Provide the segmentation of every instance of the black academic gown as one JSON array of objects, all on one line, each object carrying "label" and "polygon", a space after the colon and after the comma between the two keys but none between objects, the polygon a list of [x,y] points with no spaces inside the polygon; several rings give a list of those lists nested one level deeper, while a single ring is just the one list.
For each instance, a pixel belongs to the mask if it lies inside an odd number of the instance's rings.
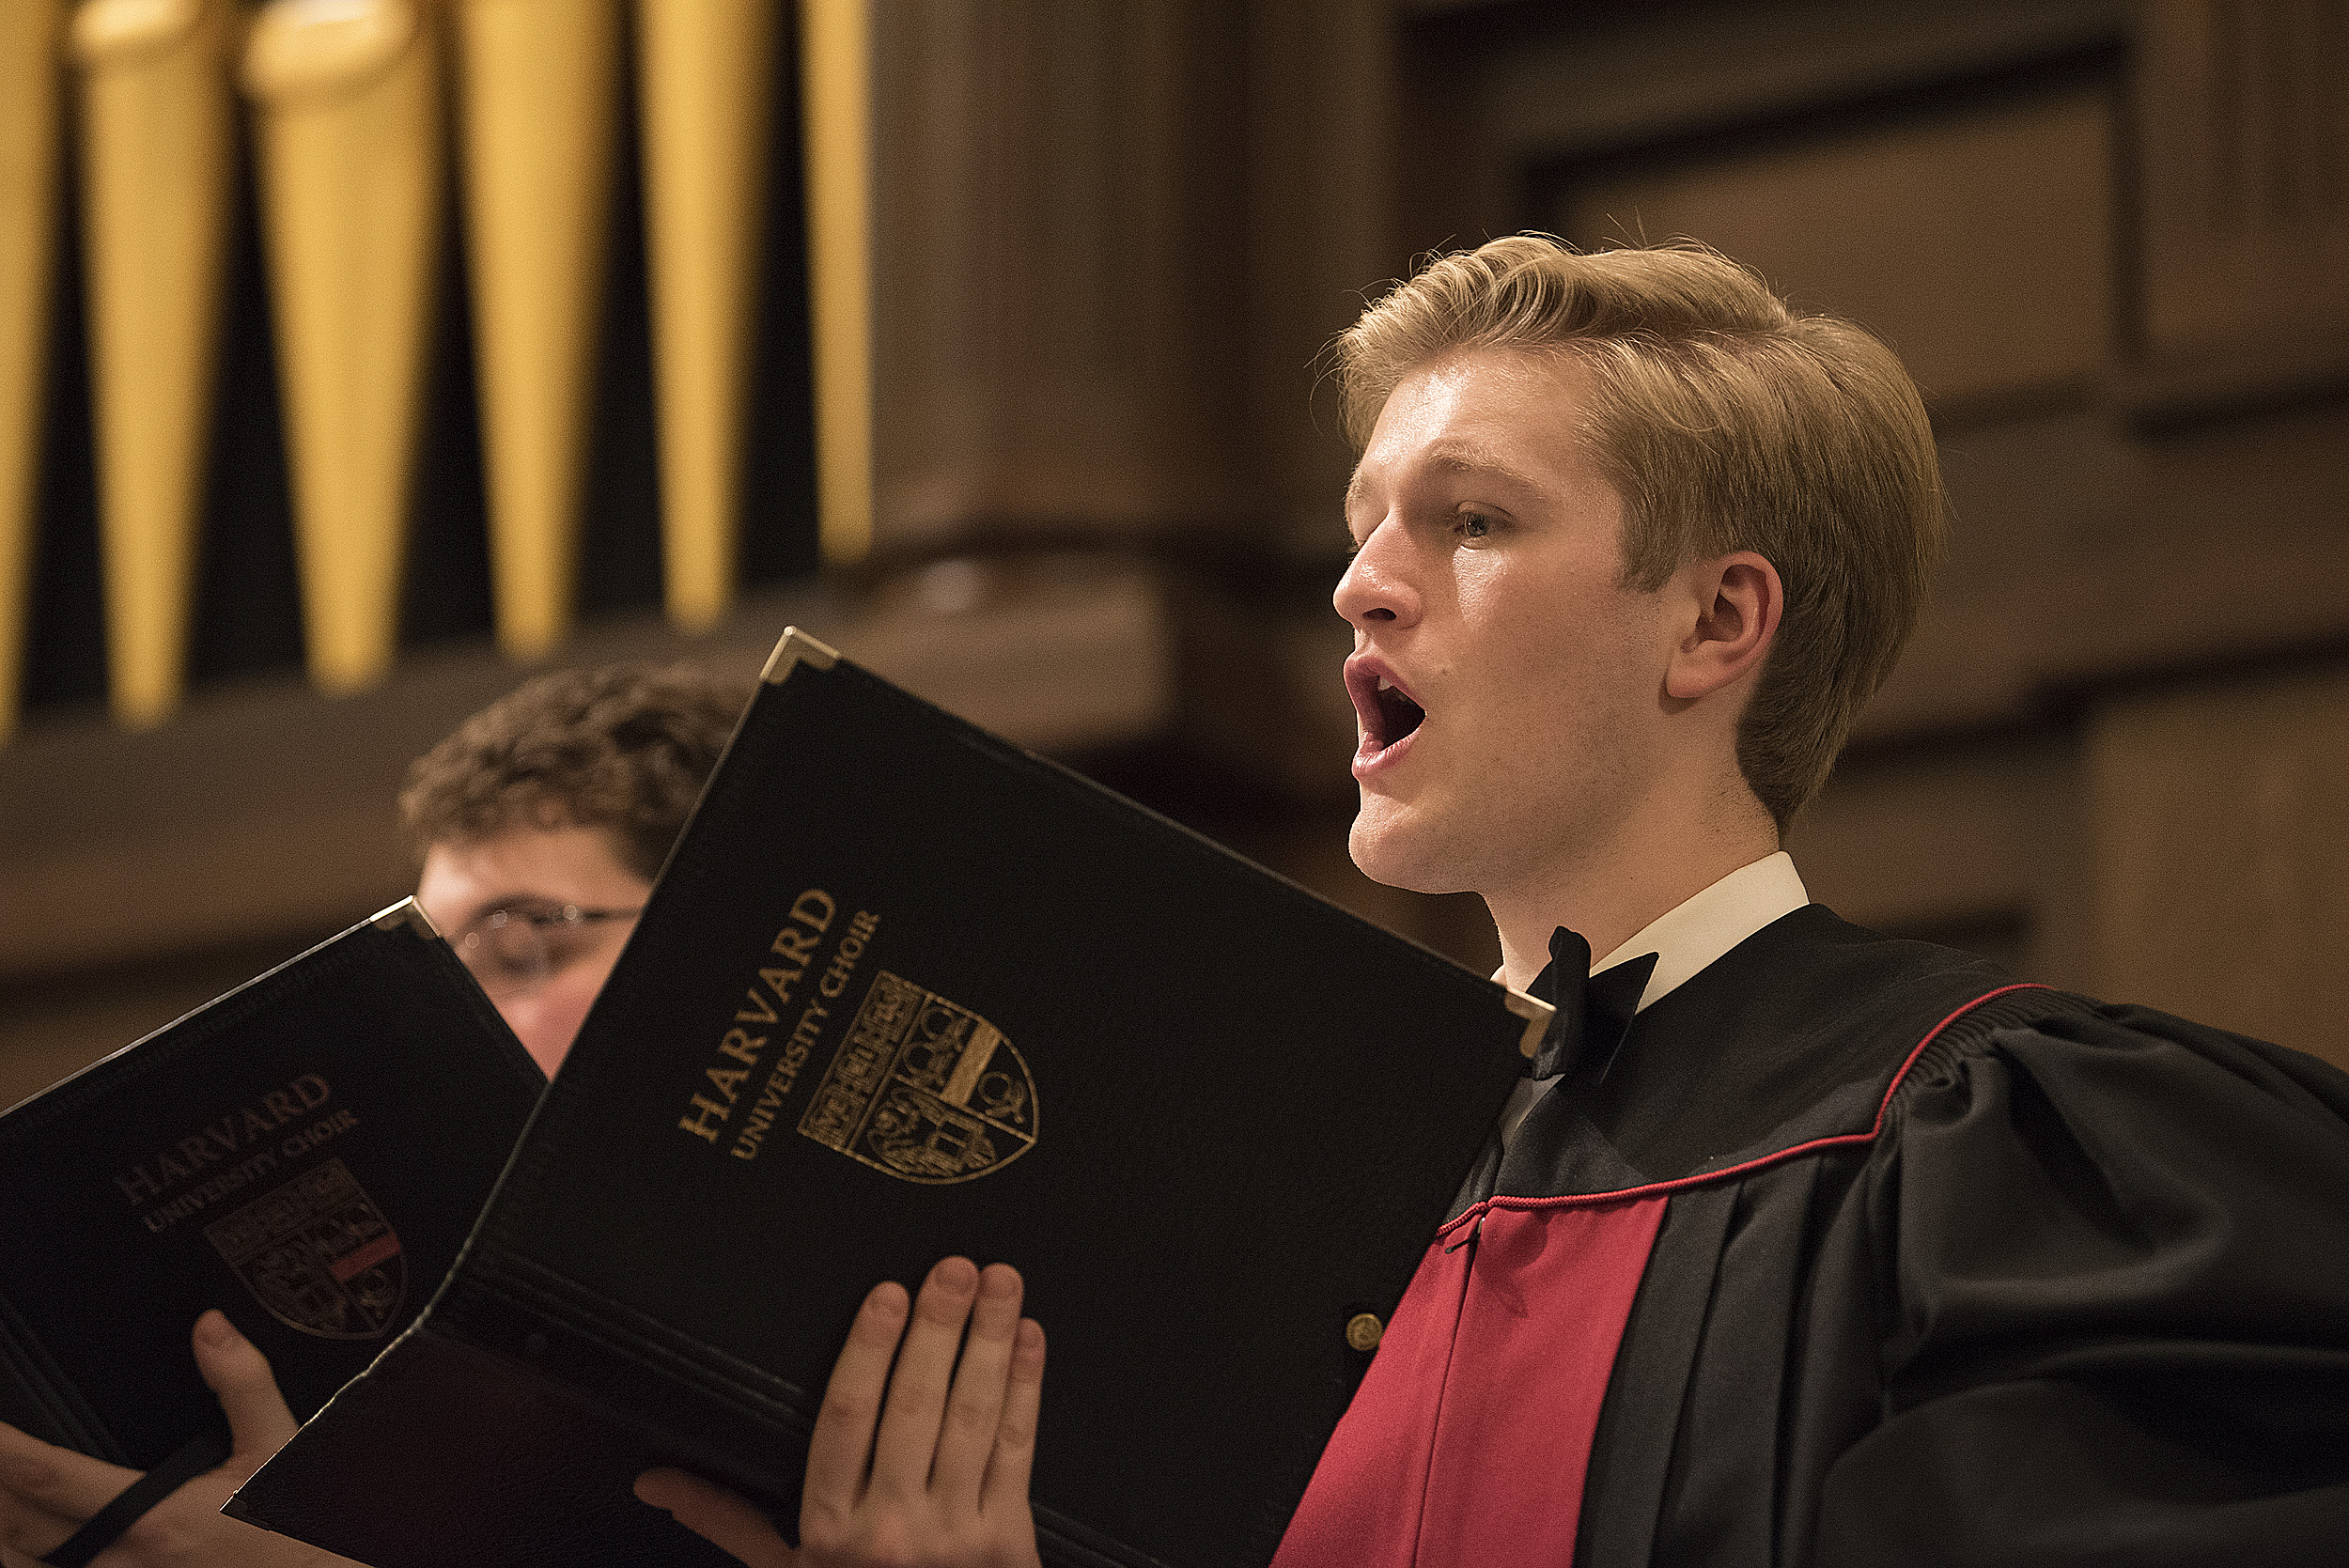
[{"label": "black academic gown", "polygon": [[1968,955],[1875,937],[1812,905],[1776,922],[1639,1015],[1612,1059],[1579,1061],[1475,1175],[1423,1265],[1283,1545],[1283,1568],[1570,1560],[1583,1568],[1648,1564],[2349,1563],[2349,1077],[2306,1056],[2153,1012],[2018,986]]}]

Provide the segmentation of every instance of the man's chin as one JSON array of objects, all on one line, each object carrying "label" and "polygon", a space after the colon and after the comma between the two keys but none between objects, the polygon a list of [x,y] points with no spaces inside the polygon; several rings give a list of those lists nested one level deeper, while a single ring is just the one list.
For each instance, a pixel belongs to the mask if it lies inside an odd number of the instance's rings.
[{"label": "man's chin", "polygon": [[1453,856],[1443,854],[1423,825],[1415,825],[1391,802],[1366,799],[1349,832],[1349,854],[1363,875],[1381,884],[1422,893],[1442,893],[1469,891]]}]

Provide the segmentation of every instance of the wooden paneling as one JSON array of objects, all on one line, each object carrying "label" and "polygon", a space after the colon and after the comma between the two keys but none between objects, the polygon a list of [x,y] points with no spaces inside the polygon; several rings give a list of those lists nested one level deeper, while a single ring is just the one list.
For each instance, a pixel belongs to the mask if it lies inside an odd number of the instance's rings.
[{"label": "wooden paneling", "polygon": [[[1699,132],[1902,94],[1922,84],[1989,75],[2098,49],[2123,30],[2132,7],[2129,0],[1773,0],[1767,4],[1593,5],[1515,8],[1529,20],[1491,28],[1487,46],[1475,50],[1473,94],[1438,106],[1447,114],[1473,116],[1507,159],[1521,163],[1667,141]],[[1430,23],[1451,26],[1473,49],[1480,28],[1471,5],[1451,19],[1432,5]]]},{"label": "wooden paneling", "polygon": [[2015,924],[2027,927],[2028,966],[2033,978],[2077,986],[2087,981],[2067,901],[2081,876],[2075,747],[2061,730],[1998,735],[1966,743],[1847,758],[1787,840],[1813,898],[1862,924],[1906,933]]},{"label": "wooden paneling", "polygon": [[1357,315],[1364,288],[1407,268],[1392,239],[1392,29],[1377,0],[1153,0],[1111,7],[1075,0],[924,0],[876,9],[876,544],[883,560],[1040,538],[1112,545],[1211,532],[1293,555],[1332,547],[1348,459],[1327,391],[1316,405],[1321,348]]},{"label": "wooden paneling", "polygon": [[1640,164],[1573,182],[1555,226],[1582,244],[1693,236],[1756,269],[1798,306],[1851,318],[1890,343],[1936,407],[1978,403],[2045,385],[2085,382],[2108,361],[2113,321],[2113,110],[2108,87],[2092,83],[2039,97],[1837,132],[1750,151],[1731,147],[1659,166]]},{"label": "wooden paneling", "polygon": [[2091,726],[2085,755],[2095,887],[2095,985],[2099,989],[2320,1054],[2349,1068],[2349,666],[2337,665],[2253,682],[2201,685],[2114,703]]},{"label": "wooden paneling", "polygon": [[2317,380],[2349,381],[2349,4],[2341,0],[2147,0],[2140,8],[2138,69],[2143,208],[2143,340],[2151,376],[2136,389],[2140,404],[2155,413],[2274,396]]},{"label": "wooden paneling", "polygon": [[2269,659],[2349,642],[2349,607],[2331,572],[2349,518],[2349,473],[2335,458],[2349,446],[2349,405],[2320,404],[2266,419],[2206,425],[2154,442],[2130,437],[2108,413],[2088,410],[1956,431],[1942,439],[1944,472],[1956,517],[1953,551],[1909,652],[1860,721],[1863,737],[1977,726],[2026,717],[2052,691],[2074,691],[2134,675]]},{"label": "wooden paneling", "polygon": [[1243,269],[1213,260],[1241,255],[1245,230],[1245,17],[1236,5],[1177,0],[1105,7],[1083,0],[921,0],[879,8],[876,18],[876,548],[885,554],[921,551],[972,536],[1147,534],[1230,518],[1237,506],[1236,442]]},{"label": "wooden paneling", "polygon": [[1281,0],[1250,7],[1248,300],[1244,326],[1250,394],[1244,441],[1257,469],[1246,507],[1259,522],[1254,543],[1308,557],[1325,556],[1344,542],[1340,502],[1350,473],[1350,454],[1339,436],[1335,386],[1322,375],[1324,345],[1354,321],[1367,291],[1407,269],[1393,243],[1393,41],[1379,7],[1368,0]]}]

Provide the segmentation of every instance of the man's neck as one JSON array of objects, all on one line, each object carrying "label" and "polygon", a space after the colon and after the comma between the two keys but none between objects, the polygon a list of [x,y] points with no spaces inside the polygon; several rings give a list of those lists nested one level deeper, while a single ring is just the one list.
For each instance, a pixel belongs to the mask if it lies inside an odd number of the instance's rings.
[{"label": "man's neck", "polygon": [[1776,827],[1756,803],[1754,815],[1739,812],[1694,826],[1684,816],[1678,832],[1625,833],[1606,851],[1484,894],[1499,933],[1503,958],[1501,979],[1518,989],[1526,987],[1548,961],[1549,938],[1561,924],[1584,937],[1595,959],[1611,952],[1654,921],[1727,876],[1779,850]]}]

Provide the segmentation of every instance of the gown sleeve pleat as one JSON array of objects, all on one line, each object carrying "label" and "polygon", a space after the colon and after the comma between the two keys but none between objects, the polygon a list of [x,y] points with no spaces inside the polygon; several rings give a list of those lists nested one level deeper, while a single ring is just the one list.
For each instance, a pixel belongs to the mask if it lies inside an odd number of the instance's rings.
[{"label": "gown sleeve pleat", "polygon": [[1885,1419],[1832,1463],[1820,1493],[1815,1560],[1822,1564],[2130,1565],[2349,1563],[2349,1079],[2314,1060],[2139,1008],[2101,1008],[1997,1032],[1976,1048],[1919,1063],[1918,1082],[1896,1102],[1866,1179],[1873,1239],[1891,1286],[1882,1348]]}]

